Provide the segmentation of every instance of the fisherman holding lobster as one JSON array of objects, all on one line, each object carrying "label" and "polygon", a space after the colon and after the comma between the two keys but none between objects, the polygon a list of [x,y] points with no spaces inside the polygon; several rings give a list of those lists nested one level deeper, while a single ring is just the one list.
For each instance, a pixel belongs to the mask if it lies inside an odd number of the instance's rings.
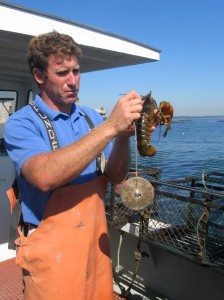
[{"label": "fisherman holding lobster", "polygon": [[[104,207],[107,179],[118,185],[126,178],[130,164],[130,148],[129,139],[135,132],[133,123],[140,118],[143,107],[142,97],[136,91],[131,91],[119,99],[109,117],[104,121],[95,110],[76,104],[80,85],[81,48],[70,36],[54,31],[32,38],[28,47],[27,59],[32,74],[39,88],[40,93],[36,96],[32,105],[28,105],[13,114],[5,125],[5,140],[7,151],[15,166],[17,183],[20,191],[22,220],[18,227],[18,237],[15,241],[17,248],[16,262],[23,269],[24,287],[24,298],[30,300],[56,300],[67,299],[85,300],[113,299],[112,272],[107,227]],[[148,130],[152,132],[157,124],[152,121]],[[153,110],[158,111],[153,105]]]},{"label": "fisherman holding lobster", "polygon": [[[20,192],[23,223],[18,229],[19,235],[15,242],[17,246],[17,255],[16,262],[22,267],[24,278],[24,298],[30,300],[89,299],[93,300],[106,299],[113,299],[112,274],[107,227],[104,208],[104,200],[107,179],[114,183],[121,183],[126,176],[129,169],[130,159],[130,151],[129,138],[134,133],[133,122],[141,117],[142,105],[142,98],[137,92],[132,91],[120,98],[109,117],[103,122],[102,118],[95,110],[77,105],[76,101],[80,85],[81,48],[70,36],[53,31],[36,37],[32,38],[29,44],[27,57],[30,69],[40,91],[34,100],[34,106],[28,105],[13,114],[9,119],[5,127],[5,140],[7,151],[15,166],[17,180]],[[52,148],[49,132],[49,125],[56,138],[57,147]],[[105,157],[98,166],[98,157]]]}]

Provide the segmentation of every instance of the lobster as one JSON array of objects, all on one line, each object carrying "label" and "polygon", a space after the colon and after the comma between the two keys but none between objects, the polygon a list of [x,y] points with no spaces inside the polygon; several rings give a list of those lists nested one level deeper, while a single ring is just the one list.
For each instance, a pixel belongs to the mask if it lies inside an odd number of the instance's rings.
[{"label": "lobster", "polygon": [[156,153],[156,148],[150,144],[151,136],[151,126],[165,125],[166,127],[165,131],[162,136],[165,138],[170,128],[171,122],[173,116],[174,110],[170,103],[171,102],[164,101],[160,103],[159,108],[156,102],[151,96],[151,92],[142,98],[143,102],[143,108],[141,113],[141,117],[136,121],[137,145],[138,151],[141,156],[154,156]]}]

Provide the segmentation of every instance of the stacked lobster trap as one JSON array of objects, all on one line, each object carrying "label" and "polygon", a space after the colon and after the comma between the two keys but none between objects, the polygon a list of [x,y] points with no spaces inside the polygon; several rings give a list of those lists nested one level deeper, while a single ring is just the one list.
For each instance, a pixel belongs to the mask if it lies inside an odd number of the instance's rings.
[{"label": "stacked lobster trap", "polygon": [[[143,240],[153,243],[170,251],[194,260],[198,263],[224,271],[224,173],[212,172],[201,178],[193,177],[168,181],[160,181],[160,169],[149,169],[147,170],[142,170],[139,175],[149,180],[153,186],[155,191],[154,202],[143,211],[133,211],[124,207],[121,201],[117,187],[111,184],[108,185],[106,212],[109,226],[115,226],[127,223],[139,223],[139,233]],[[128,177],[134,176],[133,172],[130,172]]]}]

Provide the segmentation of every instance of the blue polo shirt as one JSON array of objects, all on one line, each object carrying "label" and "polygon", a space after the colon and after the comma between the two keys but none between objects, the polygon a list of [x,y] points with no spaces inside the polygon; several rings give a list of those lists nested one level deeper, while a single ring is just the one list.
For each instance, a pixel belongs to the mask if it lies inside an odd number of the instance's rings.
[{"label": "blue polo shirt", "polygon": [[[54,191],[42,192],[33,186],[20,176],[22,166],[26,160],[35,155],[52,151],[46,128],[42,120],[33,110],[29,104],[23,108],[13,114],[8,120],[4,128],[4,136],[7,150],[10,157],[14,163],[22,201],[22,210],[24,221],[33,224],[38,225],[43,216],[49,198]],[[93,123],[95,127],[103,122],[103,117],[93,109],[86,107],[81,107],[74,103],[72,107],[72,111],[71,116],[51,109],[38,95],[35,98],[34,103],[44,115],[46,115],[50,120],[54,129],[61,148],[77,141],[89,132],[90,128],[83,114],[86,113]],[[91,164],[77,177],[72,180],[71,185],[84,183],[96,178],[96,162],[94,159]],[[112,144],[110,142],[104,150],[106,159],[108,158],[112,148]]]}]

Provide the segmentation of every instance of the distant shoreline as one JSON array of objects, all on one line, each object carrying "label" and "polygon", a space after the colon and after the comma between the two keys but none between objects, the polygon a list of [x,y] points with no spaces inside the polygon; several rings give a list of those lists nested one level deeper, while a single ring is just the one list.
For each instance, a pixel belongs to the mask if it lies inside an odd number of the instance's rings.
[{"label": "distant shoreline", "polygon": [[[172,120],[172,123],[179,123],[190,122],[194,119],[210,119],[215,118],[217,119],[216,122],[224,122],[224,115],[219,115],[221,116],[174,116]],[[103,116],[103,118],[105,121],[108,117],[107,116]]]},{"label": "distant shoreline", "polygon": [[188,115],[184,116],[182,115],[178,116],[180,115],[175,115],[174,118],[224,118],[224,115],[215,115],[207,116],[209,115],[201,116],[190,116]]},{"label": "distant shoreline", "polygon": [[218,116],[174,116],[173,120],[172,118],[172,123],[178,123],[189,122],[193,120],[194,119],[212,119],[217,118],[217,122],[224,122],[224,116],[222,115]]}]

